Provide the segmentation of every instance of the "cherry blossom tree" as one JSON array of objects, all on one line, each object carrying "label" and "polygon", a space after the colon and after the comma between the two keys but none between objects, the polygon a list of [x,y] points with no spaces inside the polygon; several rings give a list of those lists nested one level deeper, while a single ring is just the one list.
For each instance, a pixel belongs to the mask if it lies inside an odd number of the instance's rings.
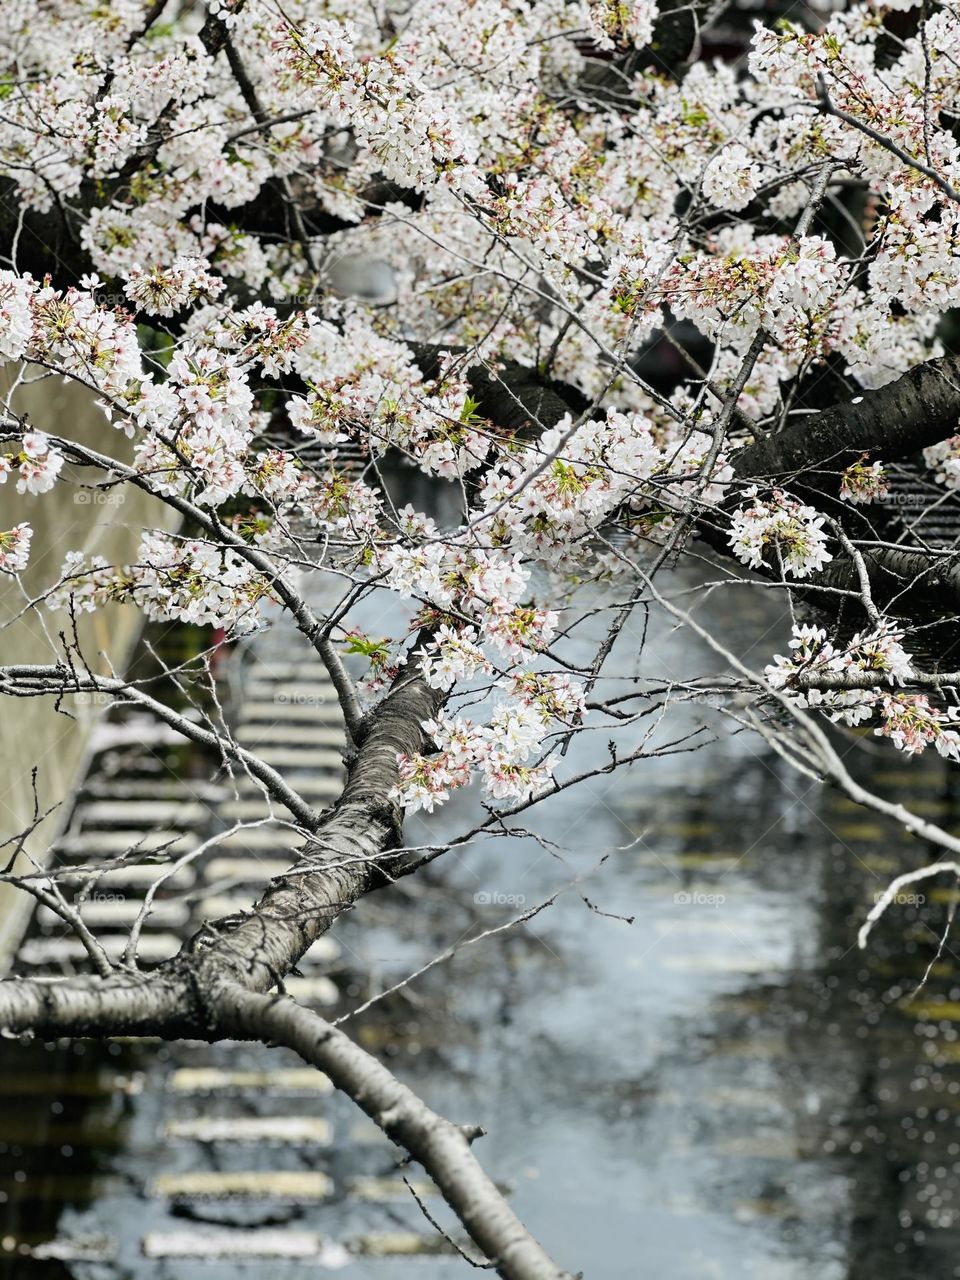
[{"label": "cherry blossom tree", "polygon": [[[949,354],[950,312],[960,301],[960,16],[952,3],[864,3],[746,30],[734,6],[537,0],[347,4],[334,0],[12,1],[0,7],[0,356],[15,372],[0,424],[0,481],[31,495],[53,494],[77,465],[104,491],[132,487],[157,497],[179,518],[175,529],[145,528],[127,565],[73,551],[26,607],[58,622],[46,661],[0,667],[0,694],[55,699],[81,691],[145,708],[253,779],[309,840],[298,863],[267,887],[248,918],[213,922],[173,960],[149,969],[107,958],[52,870],[15,855],[4,875],[76,927],[92,959],[90,976],[0,984],[0,1023],[10,1034],[247,1037],[289,1045],[325,1071],[430,1173],[497,1274],[525,1279],[566,1275],[517,1220],[470,1151],[475,1134],[438,1116],[341,1032],[276,990],[312,942],[364,893],[418,870],[445,850],[404,847],[402,814],[441,806],[458,787],[480,790],[490,833],[581,780],[565,764],[570,740],[597,731],[614,741],[592,772],[642,766],[645,756],[697,746],[656,737],[668,704],[710,698],[733,731],[749,727],[796,767],[959,855],[957,837],[861,788],[845,767],[836,737],[860,725],[910,756],[930,748],[960,762],[960,676],[948,663],[960,588],[955,548],[926,538],[918,515],[950,504],[960,483],[960,358]],[[330,672],[349,738],[347,783],[324,813],[213,719],[176,713],[137,681],[99,675],[71,637],[77,616],[119,599],[135,603],[147,619],[201,623],[230,640],[263,627],[279,604]],[[703,596],[736,585],[777,594],[793,627],[786,655],[768,650],[754,670],[707,628],[671,573],[680,562],[697,569]],[[711,671],[663,681],[640,661],[631,679],[611,676],[609,654],[631,615],[654,611],[697,636],[716,660]],[[54,375],[85,387],[104,413],[97,447],[17,413],[16,388]],[[0,526],[0,572],[16,579],[37,549],[29,523]],[[370,636],[357,621],[373,591],[396,598],[396,633]],[[319,617],[302,591],[303,571],[320,569],[338,585],[338,599]],[[650,723],[638,749],[617,751],[617,730]],[[584,657],[583,623],[600,615],[604,634]],[[923,500],[903,519],[904,476]],[[357,682],[344,653],[360,654],[369,669]]]}]

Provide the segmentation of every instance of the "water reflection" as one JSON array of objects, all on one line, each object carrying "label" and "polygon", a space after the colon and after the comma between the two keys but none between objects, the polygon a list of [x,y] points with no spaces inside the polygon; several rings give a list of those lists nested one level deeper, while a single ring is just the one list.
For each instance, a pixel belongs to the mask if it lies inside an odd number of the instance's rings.
[{"label": "water reflection", "polygon": [[[955,887],[946,881],[926,890],[927,902],[894,907],[865,955],[855,947],[856,929],[889,875],[928,859],[925,846],[785,767],[752,736],[724,732],[695,754],[652,758],[623,773],[595,778],[523,819],[534,837],[488,841],[448,855],[421,877],[368,899],[339,923],[341,1012],[411,973],[445,948],[495,928],[578,877],[554,905],[522,926],[475,943],[352,1021],[352,1031],[447,1115],[488,1129],[479,1154],[532,1228],[566,1264],[592,1280],[729,1280],[904,1280],[960,1276],[957,1118],[960,1114],[960,994],[953,940],[948,941],[918,999],[907,1001],[934,955]],[[185,1209],[141,1197],[157,1166],[196,1167],[196,1152],[162,1142],[171,1063],[237,1061],[236,1049],[94,1046],[54,1049],[2,1046],[3,1237],[17,1241],[50,1235],[111,1244],[106,1260],[10,1261],[6,1274],[70,1275],[87,1280],[260,1274],[263,1263],[158,1263],[139,1253],[144,1231],[183,1224]],[[353,1179],[391,1175],[392,1152],[347,1102],[333,1100],[334,1143],[323,1154],[293,1149],[284,1168],[329,1170],[339,1191],[333,1202],[283,1212],[260,1207],[256,1221],[318,1230],[328,1239],[424,1235],[425,1222],[411,1199],[362,1198]],[[958,793],[939,758],[909,762],[863,737],[844,741],[847,762],[860,779],[951,827]],[[748,597],[717,619],[727,640],[760,664],[782,634],[775,602]],[[344,1266],[346,1278],[455,1277],[468,1270],[456,1257],[366,1256]],[[645,674],[716,669],[716,660],[672,629],[646,635]],[[457,833],[481,814],[474,795],[460,795],[437,818],[410,822],[411,843]],[[609,733],[579,739],[565,764],[573,773],[604,757]],[[663,741],[714,718],[709,708],[688,705],[660,728]],[[51,1096],[21,1086],[40,1067],[65,1074]],[[640,647],[639,622],[613,656],[628,671]],[[270,1276],[316,1276],[315,1264],[273,1262]],[[265,1051],[242,1051],[258,1068],[295,1065]],[[248,1210],[207,1208],[212,1222],[249,1221]],[[230,1168],[238,1157],[217,1149],[204,1155],[207,1167]],[[198,1098],[195,1114],[216,1114],[216,1103]]]},{"label": "water reflection", "polygon": [[[602,1280],[641,1276],[795,1278],[960,1276],[956,1135],[960,1002],[950,941],[918,999],[905,1003],[936,952],[951,886],[928,890],[926,905],[894,907],[866,955],[855,949],[856,929],[891,874],[929,859],[930,849],[797,774],[746,735],[717,741],[696,755],[652,760],[557,799],[527,826],[565,848],[564,860],[530,841],[500,841],[459,856],[437,898],[434,938],[405,927],[410,905],[395,904],[374,942],[364,907],[343,928],[376,958],[388,983],[466,931],[487,929],[510,917],[509,897],[531,905],[548,896],[571,872],[586,875],[602,850],[621,847],[584,885],[590,901],[607,912],[635,917],[631,926],[597,916],[571,891],[523,930],[523,940],[491,939],[416,982],[418,1028],[428,1029],[440,1008],[448,1025],[489,1029],[457,1049],[429,1054],[397,1037],[394,1045],[403,1070],[442,1108],[489,1128],[483,1157],[515,1187],[519,1211],[568,1264]],[[862,780],[951,826],[956,798],[941,760],[905,761],[866,738],[845,740],[846,761]],[[743,650],[769,625],[777,636],[777,614],[746,605],[721,621]],[[650,672],[690,662],[675,633],[649,636],[644,661]],[[463,799],[438,819],[452,834],[474,815]],[[434,820],[421,825],[420,838],[439,838]],[[590,762],[583,744],[571,770]],[[398,933],[412,949],[401,956]]]}]

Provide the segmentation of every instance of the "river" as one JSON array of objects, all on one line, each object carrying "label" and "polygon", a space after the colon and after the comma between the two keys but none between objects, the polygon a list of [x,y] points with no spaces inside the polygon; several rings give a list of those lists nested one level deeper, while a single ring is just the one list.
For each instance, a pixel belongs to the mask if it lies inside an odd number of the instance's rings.
[{"label": "river", "polygon": [[[664,743],[704,723],[706,742],[697,753],[654,756],[618,773],[589,780],[522,818],[529,837],[489,839],[447,854],[424,873],[367,899],[336,925],[341,958],[331,967],[341,1015],[455,945],[456,955],[345,1024],[439,1111],[488,1130],[476,1151],[523,1218],[562,1263],[590,1280],[937,1280],[959,1276],[960,986],[951,938],[920,995],[909,999],[935,950],[955,888],[950,881],[928,882],[924,904],[894,906],[863,953],[855,931],[890,876],[931,856],[918,841],[783,765],[755,736],[722,728],[713,707],[689,703],[670,712],[653,739]],[[239,1273],[302,1280],[319,1272],[317,1261],[188,1261],[142,1257],[143,1232],[191,1220],[316,1228],[326,1240],[432,1234],[412,1198],[358,1193],[274,1211],[220,1208],[205,1215],[145,1197],[169,1100],[157,1082],[184,1061],[263,1063],[265,1052],[151,1045],[21,1046],[0,1046],[0,1157],[6,1163],[0,1233],[10,1276],[225,1280]],[[956,824],[957,773],[932,756],[910,761],[866,733],[839,742],[858,778],[949,826]],[[317,1154],[294,1146],[283,1167],[329,1170],[337,1187],[392,1175],[393,1155],[345,1099],[330,1100],[334,1142]],[[700,613],[746,660],[761,664],[784,643],[783,621],[773,593],[741,592],[699,601]],[[613,651],[612,668],[630,674],[642,644],[644,674],[675,676],[718,669],[719,663],[690,635],[637,617]],[[346,1280],[452,1279],[471,1270],[457,1257],[403,1251],[329,1253]],[[408,821],[408,842],[444,842],[482,814],[472,792],[457,795],[435,817]],[[577,738],[562,768],[572,773],[604,761],[609,732]],[[87,1258],[44,1259],[43,1236],[88,1244]],[[523,924],[470,943],[560,891],[556,903]],[[618,736],[624,752],[647,730],[643,722]],[[42,1069],[58,1097],[30,1085]],[[449,1216],[431,1199],[430,1211],[456,1235]],[[204,1157],[230,1169],[231,1153]]]}]

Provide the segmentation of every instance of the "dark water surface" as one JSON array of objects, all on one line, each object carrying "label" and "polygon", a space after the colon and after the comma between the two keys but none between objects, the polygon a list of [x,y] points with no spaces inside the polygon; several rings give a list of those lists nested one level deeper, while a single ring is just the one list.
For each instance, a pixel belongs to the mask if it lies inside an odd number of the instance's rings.
[{"label": "dark water surface", "polygon": [[[340,1013],[413,972],[445,949],[505,923],[579,878],[530,922],[472,944],[346,1025],[443,1114],[488,1129],[477,1154],[554,1257],[591,1280],[867,1280],[960,1277],[960,982],[951,938],[919,997],[907,1000],[930,961],[956,889],[947,877],[926,884],[926,903],[893,907],[865,954],[856,949],[856,929],[889,877],[932,856],[921,843],[783,765],[756,737],[725,733],[698,752],[643,760],[629,771],[590,780],[523,819],[544,840],[499,838],[448,854],[426,874],[365,901],[338,924]],[[130,1045],[25,1046],[0,1044],[0,1233],[9,1275],[107,1280],[260,1275],[297,1280],[323,1271],[315,1262],[153,1261],[140,1254],[144,1233],[195,1224],[198,1210],[143,1193],[159,1169],[251,1167],[251,1153],[226,1144],[202,1152],[160,1138],[172,1104],[163,1084],[174,1064],[296,1066],[289,1054],[233,1047]],[[391,1151],[346,1099],[321,1099],[334,1141],[319,1151],[294,1146],[256,1166],[330,1172],[335,1196],[317,1205],[206,1208],[207,1220],[315,1230],[334,1243],[378,1233],[431,1233],[413,1200],[351,1195],[352,1177],[395,1177]],[[960,771],[932,757],[910,761],[864,735],[842,742],[851,769],[876,789],[955,830]],[[784,642],[775,606],[747,595],[721,622],[729,645],[760,665]],[[353,1257],[339,1274],[381,1280],[468,1275],[471,1268],[455,1257]],[[649,637],[642,663],[651,676],[717,670],[721,664],[688,638],[665,628]],[[460,832],[482,811],[473,794],[457,796],[435,819],[408,823],[411,844]],[[47,1237],[87,1244],[89,1260],[45,1261],[22,1252]],[[563,767],[576,771],[605,759],[609,734],[580,737]],[[656,735],[663,742],[714,714],[696,704],[677,711]],[[628,671],[640,646],[640,619],[613,657]],[[193,1115],[217,1114],[218,1099],[192,1100]],[[301,1096],[284,1105],[292,1117],[311,1106]],[[268,1100],[253,1090],[248,1113],[261,1113]],[[624,751],[645,727],[621,735]]]}]

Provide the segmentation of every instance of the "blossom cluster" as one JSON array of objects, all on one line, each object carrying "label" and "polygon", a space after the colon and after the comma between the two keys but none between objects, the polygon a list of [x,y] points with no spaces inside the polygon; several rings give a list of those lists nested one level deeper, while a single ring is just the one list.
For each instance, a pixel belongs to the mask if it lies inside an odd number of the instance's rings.
[{"label": "blossom cluster", "polygon": [[0,270],[0,355],[12,360],[30,358],[101,393],[105,402],[146,393],[149,380],[143,373],[135,326],[127,313],[98,304],[94,291],[100,281],[95,277],[88,278],[84,286],[58,290],[29,276]]},{"label": "blossom cluster", "polygon": [[760,181],[761,171],[744,146],[738,143],[731,143],[720,151],[709,163],[704,171],[702,189],[704,196],[717,208],[736,212],[746,208],[756,196]]},{"label": "blossom cluster", "polygon": [[428,755],[398,756],[399,780],[391,795],[410,813],[422,808],[429,812],[449,798],[450,790],[466,785],[477,771],[482,777],[486,796],[492,800],[526,801],[548,787],[559,759],[554,755],[543,756],[544,746],[552,726],[571,725],[583,712],[583,689],[564,674],[534,673],[501,682],[508,695],[495,707],[487,724],[477,725],[467,718],[440,712],[435,719],[424,722],[423,728],[436,751]]},{"label": "blossom cluster", "polygon": [[841,476],[841,484],[839,494],[841,498],[854,504],[861,505],[881,500],[887,496],[889,491],[884,468],[880,462],[867,463],[865,454],[844,470]]},{"label": "blossom cluster", "polygon": [[728,540],[735,555],[745,564],[753,568],[760,568],[767,556],[772,558],[772,564],[796,579],[805,578],[816,572],[832,559],[823,527],[824,518],[808,505],[800,502],[781,489],[774,490],[769,499],[760,499],[756,487],[751,487],[744,496],[752,502],[733,513]]},{"label": "blossom cluster", "polygon": [[[22,361],[29,376],[63,375],[91,390],[111,423],[131,436],[134,480],[196,517],[189,536],[145,532],[135,562],[121,569],[73,555],[50,600],[86,609],[112,598],[134,599],[149,615],[242,628],[257,624],[270,587],[249,549],[283,554],[302,536],[319,544],[333,569],[416,602],[420,648],[352,637],[372,663],[371,690],[380,691],[407,660],[439,691],[499,679],[507,696],[483,724],[440,716],[428,729],[437,750],[403,761],[398,799],[424,808],[478,771],[493,798],[523,798],[545,783],[547,734],[579,716],[576,687],[533,670],[558,637],[558,616],[537,592],[545,572],[576,585],[614,575],[654,544],[682,548],[690,517],[716,510],[730,495],[732,454],[750,429],[786,425],[802,380],[842,374],[873,388],[939,353],[937,326],[960,293],[960,151],[949,122],[960,114],[960,16],[948,6],[928,6],[891,48],[875,6],[855,3],[811,29],[757,26],[748,67],[696,59],[674,78],[643,50],[655,39],[656,0],[473,0],[461,6],[211,0],[206,15],[224,22],[230,48],[200,38],[199,6],[148,6],[140,0],[107,5],[15,2],[0,12],[0,62],[9,69],[0,116],[0,163],[25,214],[77,217],[85,275],[38,280],[15,269],[0,269],[0,361]],[[877,673],[877,687],[796,694],[849,724],[874,714],[895,743],[951,745],[951,714],[891,687],[910,666],[894,631],[880,628],[835,649],[820,632],[799,633],[767,678],[787,689],[797,671]],[[743,564],[806,580],[832,559],[823,515],[781,488],[747,491],[731,518],[729,546]],[[695,327],[709,353],[703,373],[665,395],[646,382],[638,356],[669,322]],[[47,435],[5,425],[0,474],[31,495],[51,490],[65,459]],[[460,511],[443,529],[412,507],[396,513],[376,477],[399,460],[440,481]],[[884,469],[865,455],[842,472],[840,497],[858,505],[885,497]],[[588,408],[540,423],[516,371]],[[838,233],[836,218],[816,220],[818,174],[833,208],[855,183],[865,215]],[[927,449],[926,465],[948,488],[960,487],[960,435]],[[0,534],[0,567],[16,572],[27,559],[29,525]],[[725,438],[715,440],[722,396],[746,378]],[[350,281],[349,264],[374,265],[385,283],[373,295]],[[623,74],[622,92],[597,92],[602,73]],[[370,461],[362,476],[342,464],[348,450]],[[855,123],[822,113],[822,93]],[[510,405],[498,424],[489,403],[497,396]]]},{"label": "blossom cluster", "polygon": [[732,475],[725,454],[718,454],[707,474],[706,419],[698,432],[679,428],[677,423],[640,413],[623,413],[611,408],[603,415],[575,425],[568,414],[525,450],[503,450],[495,464],[487,467],[480,496],[500,544],[557,567],[589,564],[593,532],[613,518],[642,522],[645,515],[652,518],[644,527],[650,538],[671,528],[672,513],[687,510],[691,503],[711,504],[721,498]]},{"label": "blossom cluster", "polygon": [[[933,319],[960,297],[960,211],[931,177],[853,127],[815,113],[819,77],[834,103],[956,187],[958,148],[943,122],[959,104],[952,55],[960,46],[960,21],[949,8],[924,14],[890,60],[870,5],[853,5],[815,31],[758,26],[746,78],[725,63],[694,62],[676,84],[653,64],[636,71],[623,106],[612,98],[582,110],[574,86],[594,55],[649,45],[657,12],[655,1],[476,0],[457,9],[418,2],[392,18],[388,42],[373,10],[328,4],[321,19],[303,0],[279,10],[261,0],[218,7],[246,77],[239,84],[228,59],[205,50],[187,9],[142,36],[143,5],[38,7],[24,0],[0,26],[0,55],[17,68],[0,123],[0,158],[25,207],[43,211],[83,190],[92,206],[80,234],[95,267],[145,313],[170,318],[240,283],[282,299],[316,287],[318,263],[312,247],[232,225],[224,214],[287,182],[345,223],[336,254],[381,254],[396,275],[395,332],[444,335],[454,345],[481,340],[489,352],[532,359],[555,344],[555,371],[591,395],[604,385],[600,354],[655,323],[664,304],[678,305],[725,348],[740,352],[761,318],[774,340],[762,353],[757,374],[767,399],[803,361],[840,353],[853,377],[875,386],[937,350]],[[772,236],[758,229],[762,214],[796,219],[809,199],[808,173],[825,162],[835,166],[838,184],[854,172],[886,207],[869,229],[868,270],[857,279],[824,238]],[[757,208],[757,219],[696,234],[696,208],[681,221],[670,212],[682,194],[723,215]],[[375,175],[419,192],[417,202],[387,202],[365,218]],[[0,284],[0,331],[22,350],[23,311]],[[644,287],[623,294],[622,267],[633,258]],[[611,285],[585,291],[577,272],[586,269]],[[549,293],[526,283],[542,277]]]},{"label": "blossom cluster", "polygon": [[127,297],[146,314],[170,317],[200,297],[215,297],[224,289],[224,281],[210,273],[204,260],[195,256],[178,256],[167,266],[158,263],[145,270],[138,262],[131,265],[124,288]]},{"label": "blossom cluster", "polygon": [[933,745],[940,755],[960,763],[960,708],[952,706],[942,709],[934,708],[926,695],[897,693],[884,695],[881,708],[882,722],[875,732],[879,735],[889,737],[896,747],[907,754],[921,754],[928,745]]},{"label": "blossom cluster", "polygon": [[238,635],[261,626],[263,604],[272,597],[269,581],[238,552],[195,539],[179,538],[159,531],[147,530],[142,534],[136,561],[118,571],[97,555],[88,560],[79,552],[69,553],[62,567],[59,582],[46,598],[49,609],[70,609],[75,612],[92,612],[108,601],[129,600],[137,604],[148,618],[222,627]]},{"label": "blossom cluster", "polygon": [[387,585],[403,597],[420,599],[427,608],[441,614],[453,613],[472,620],[473,625],[463,628],[441,627],[423,652],[424,670],[438,687],[447,687],[448,677],[461,669],[471,674],[484,668],[478,644],[485,643],[513,662],[526,662],[550,643],[556,629],[557,615],[553,610],[539,608],[522,600],[529,586],[530,572],[522,567],[519,556],[458,545],[453,541],[410,547],[397,543],[382,552],[381,565]]},{"label": "blossom cluster", "polygon": [[21,436],[19,450],[12,453],[0,454],[0,484],[5,483],[9,475],[16,471],[18,478],[16,482],[16,492],[37,495],[45,493],[52,489],[64,463],[63,454],[51,445],[48,435],[39,431],[27,431]]},{"label": "blossom cluster", "polygon": [[295,359],[295,366],[308,385],[308,395],[295,397],[286,404],[292,425],[312,440],[331,445],[352,439],[376,454],[397,447],[417,462],[423,471],[449,478],[464,475],[484,463],[490,446],[481,429],[489,425],[474,413],[464,369],[457,370],[451,357],[441,357],[436,378],[425,378],[407,344],[380,335],[366,317],[349,307],[336,324],[324,321],[313,325]]},{"label": "blossom cluster", "polygon": [[16,360],[23,356],[28,346],[32,333],[32,311],[31,307],[32,281],[7,270],[0,270],[0,357],[6,360]]},{"label": "blossom cluster", "polygon": [[[770,686],[784,691],[793,705],[822,711],[832,721],[854,726],[875,718],[879,721],[874,733],[890,738],[896,747],[908,754],[919,754],[930,744],[944,757],[960,761],[960,708],[953,706],[936,708],[927,696],[890,687],[907,683],[913,674],[913,662],[901,643],[902,636],[888,620],[868,632],[857,633],[847,644],[839,647],[830,641],[824,628],[794,624],[789,656],[779,656],[763,672]],[[866,688],[843,688],[844,678],[861,677],[866,673],[875,677],[876,683]],[[835,683],[838,687],[819,688],[802,686],[801,677]]]},{"label": "blossom cluster", "polygon": [[911,660],[900,644],[901,636],[887,623],[872,631],[855,635],[845,647],[837,648],[829,641],[825,628],[795,624],[789,646],[792,652],[789,656],[777,655],[775,662],[764,669],[764,677],[773,688],[790,689],[798,676],[831,678],[841,683],[848,674],[876,673],[876,687],[865,689],[827,689],[809,688],[790,696],[796,706],[823,709],[831,720],[853,725],[871,717],[882,686],[901,682],[912,675]]},{"label": "blossom cluster", "polygon": [[652,38],[654,22],[657,15],[657,5],[654,0],[598,0],[590,5],[589,16],[598,47],[602,49],[613,49],[618,44],[630,44],[640,47],[648,44]]},{"label": "blossom cluster", "polygon": [[0,570],[12,574],[19,573],[27,567],[33,531],[30,523],[22,522],[9,530],[0,532]]},{"label": "blossom cluster", "polygon": [[450,690],[458,680],[470,679],[479,673],[489,673],[493,668],[479,643],[476,628],[468,626],[456,630],[442,623],[428,642],[414,655],[420,658],[419,668],[426,682],[433,688]]},{"label": "blossom cluster", "polygon": [[924,450],[924,461],[938,481],[950,489],[960,488],[960,435],[954,435],[941,442]]},{"label": "blossom cluster", "polygon": [[148,530],[141,539],[137,561],[130,569],[131,596],[148,617],[173,618],[183,622],[219,626],[237,633],[256,629],[261,623],[261,605],[271,597],[270,583],[244,558],[236,552],[196,540],[183,540]]}]

